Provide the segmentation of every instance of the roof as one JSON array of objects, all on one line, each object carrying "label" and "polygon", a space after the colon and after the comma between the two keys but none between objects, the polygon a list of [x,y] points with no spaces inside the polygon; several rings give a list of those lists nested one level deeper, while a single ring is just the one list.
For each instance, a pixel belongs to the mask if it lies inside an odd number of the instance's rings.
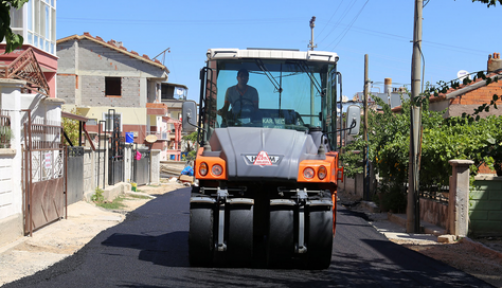
[{"label": "roof", "polygon": [[186,85],[182,84],[174,83],[166,82],[162,82],[162,85],[166,85],[171,86],[180,87],[188,90],[188,87]]},{"label": "roof", "polygon": [[[441,101],[448,100],[461,96],[469,92],[485,86],[486,86],[486,80],[479,78],[466,85],[461,85],[456,89],[451,88],[445,93],[439,93],[437,96],[431,95],[429,102],[432,103]],[[492,73],[486,74],[487,78],[491,78],[493,80],[502,80],[502,74],[496,73]],[[402,106],[398,106],[391,109],[394,112],[399,112],[402,110]],[[459,79],[455,79],[454,81]]]},{"label": "roof", "polygon": [[70,36],[57,40],[56,44],[60,44],[72,40],[79,40],[86,39],[102,45],[109,48],[121,53],[125,54],[131,57],[147,63],[158,67],[164,70],[168,73],[170,73],[167,67],[162,64],[159,60],[155,59],[151,59],[148,55],[144,54],[141,56],[136,52],[132,50],[128,51],[123,45],[122,47],[122,42],[115,41],[113,39],[107,42],[104,41],[101,37],[97,36],[93,37],[90,33],[84,31],[84,35],[74,35]]}]

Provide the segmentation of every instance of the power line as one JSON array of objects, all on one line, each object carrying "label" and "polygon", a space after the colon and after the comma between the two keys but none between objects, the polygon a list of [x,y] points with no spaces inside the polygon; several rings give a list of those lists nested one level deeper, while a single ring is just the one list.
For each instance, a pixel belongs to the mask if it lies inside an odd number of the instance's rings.
[{"label": "power line", "polygon": [[356,1],[352,1],[351,5],[346,8],[344,12],[343,12],[339,21],[335,23],[335,24],[330,31],[319,43],[319,44],[323,42],[334,30],[343,20],[348,14],[348,11],[355,5]]},{"label": "power line", "polygon": [[323,28],[319,34],[319,36],[322,35],[323,32],[327,26],[328,26],[332,19],[338,11],[338,9],[344,1],[345,0],[342,0],[339,4],[337,8],[335,8],[335,11],[330,18],[327,23]]},{"label": "power line", "polygon": [[[343,39],[350,30],[352,26],[358,18],[359,16],[362,12],[369,1],[370,0],[367,0],[357,14],[343,34],[340,39],[332,49],[329,50],[334,50],[336,47]],[[336,39],[335,40],[336,42]]]}]

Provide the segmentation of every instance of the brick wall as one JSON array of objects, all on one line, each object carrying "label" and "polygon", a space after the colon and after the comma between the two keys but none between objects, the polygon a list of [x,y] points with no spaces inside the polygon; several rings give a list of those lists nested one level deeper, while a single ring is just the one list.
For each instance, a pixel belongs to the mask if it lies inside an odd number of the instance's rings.
[{"label": "brick wall", "polygon": [[493,180],[475,180],[474,189],[470,191],[469,196],[470,201],[469,216],[470,220],[469,227],[469,233],[476,234],[487,234],[502,235],[502,177],[493,177]]},{"label": "brick wall", "polygon": [[65,100],[65,104],[75,104],[76,88],[76,80],[77,76],[73,74],[58,74],[57,77],[57,92],[58,98]]},{"label": "brick wall", "polygon": [[[492,101],[494,93],[500,97],[502,96],[502,81],[497,81],[499,82],[494,82],[487,86],[476,89],[454,99],[450,102],[449,116],[461,116],[464,112],[468,114],[472,114],[476,108],[486,103],[488,104]],[[485,117],[488,115],[502,115],[502,109],[490,109],[489,113],[485,112],[480,114],[481,117]],[[496,103],[498,105],[502,105],[502,99],[499,99]]]}]

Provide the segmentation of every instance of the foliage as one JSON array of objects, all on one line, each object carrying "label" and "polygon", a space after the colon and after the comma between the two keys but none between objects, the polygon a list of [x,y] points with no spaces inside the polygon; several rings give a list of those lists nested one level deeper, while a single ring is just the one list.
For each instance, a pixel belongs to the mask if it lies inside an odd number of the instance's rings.
[{"label": "foliage", "polygon": [[12,131],[10,127],[8,126],[0,126],[0,148],[9,148],[10,146],[10,141],[12,138]]},{"label": "foliage", "polygon": [[183,155],[182,156],[182,161],[194,160],[196,157],[195,144],[196,146],[198,133],[199,132],[195,131],[190,134],[183,137],[182,140],[186,143],[184,143],[183,147],[187,147],[186,151],[188,151],[188,152],[187,156]]},{"label": "foliage", "polygon": [[103,190],[98,187],[95,190],[95,194],[91,197],[91,201],[96,202],[102,202],[104,201]]},{"label": "foliage", "polygon": [[10,27],[11,20],[10,13],[10,8],[12,7],[16,9],[19,9],[30,0],[2,0],[0,3],[0,43],[5,37],[6,43],[6,49],[5,53],[9,53],[22,46],[23,42],[23,36],[13,33]]},{"label": "foliage", "polygon": [[91,197],[91,201],[93,201],[96,205],[105,209],[119,209],[125,206],[124,205],[123,203],[124,197],[121,196],[116,198],[112,201],[108,201],[104,199],[103,193],[104,191],[98,187],[95,191],[95,194]]},{"label": "foliage", "polygon": [[484,4],[487,4],[488,9],[491,5],[496,6],[496,2],[498,1],[501,6],[502,4],[502,0],[472,0],[472,2],[480,2]]},{"label": "foliage", "polygon": [[405,213],[407,204],[406,187],[402,184],[391,183],[388,185],[383,185],[378,188],[377,194],[373,197],[374,202],[378,204],[378,205],[382,211],[388,211],[392,213]]},{"label": "foliage", "polygon": [[[64,132],[66,133],[73,145],[78,145],[79,141],[79,122],[76,120],[71,119],[62,117],[62,124]],[[65,143],[69,144],[63,134],[62,136],[62,142]],[[72,109],[70,113],[75,114],[76,113],[76,109]]]},{"label": "foliage", "polygon": [[[425,189],[432,186],[441,185],[448,185],[451,172],[451,166],[447,161],[453,159],[472,159],[475,163],[471,168],[472,175],[477,174],[477,167],[484,163],[493,168],[498,165],[502,164],[502,117],[490,116],[486,118],[475,117],[465,114],[460,117],[442,118],[443,112],[434,112],[429,110],[429,97],[414,99],[422,105],[422,141],[420,171],[420,186]],[[410,117],[411,101],[403,99],[402,114],[392,113],[391,108],[376,97],[374,98],[383,109],[382,114],[371,110],[368,116],[368,142],[364,142],[361,136],[354,142],[346,147],[345,151],[356,150],[362,150],[365,145],[369,146],[368,155],[380,177],[384,178],[395,186],[407,183],[408,176],[410,136]],[[363,158],[362,153],[345,154],[341,156],[344,162],[345,172],[348,176],[362,171],[361,165]],[[474,110],[474,116],[492,107],[497,108],[495,103],[499,97],[495,95],[490,104],[484,104]],[[432,86],[430,91],[437,91]]]}]

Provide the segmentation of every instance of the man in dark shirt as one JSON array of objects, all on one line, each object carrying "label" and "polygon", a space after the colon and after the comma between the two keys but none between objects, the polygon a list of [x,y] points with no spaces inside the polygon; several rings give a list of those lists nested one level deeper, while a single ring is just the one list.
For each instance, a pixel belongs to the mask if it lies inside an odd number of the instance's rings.
[{"label": "man in dark shirt", "polygon": [[226,92],[224,106],[218,111],[218,115],[225,116],[227,113],[231,104],[232,108],[232,113],[235,115],[239,115],[242,111],[249,110],[249,111],[258,109],[259,105],[259,99],[257,90],[253,87],[247,85],[249,78],[249,72],[245,69],[241,69],[238,71],[237,78],[238,84],[234,86],[228,88]]}]

